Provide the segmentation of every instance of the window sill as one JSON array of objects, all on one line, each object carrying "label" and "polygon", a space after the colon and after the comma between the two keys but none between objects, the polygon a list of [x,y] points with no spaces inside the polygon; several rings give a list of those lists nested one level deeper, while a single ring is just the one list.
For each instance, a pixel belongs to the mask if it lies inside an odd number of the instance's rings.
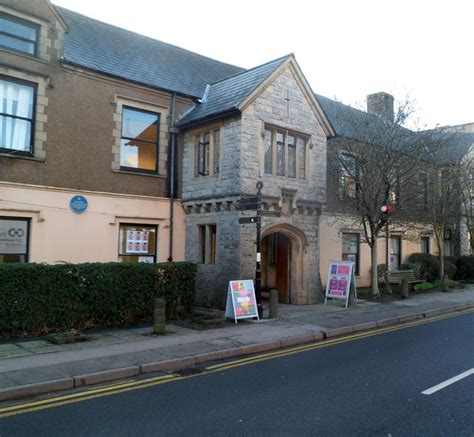
[{"label": "window sill", "polygon": [[264,172],[263,177],[270,177],[288,180],[303,181],[307,181],[307,178],[300,177],[296,177],[284,175],[279,175],[271,173],[265,173]]},{"label": "window sill", "polygon": [[34,55],[26,53],[27,52],[18,51],[2,46],[0,46],[0,51],[3,51],[7,53],[22,57],[29,60],[33,60],[47,65],[51,63],[47,61],[41,58],[40,58],[38,54]]},{"label": "window sill", "polygon": [[132,171],[120,170],[112,169],[112,172],[120,174],[134,175],[137,176],[151,177],[155,178],[166,179],[167,177],[168,176],[157,174],[148,173],[136,172]]},{"label": "window sill", "polygon": [[32,161],[47,163],[45,158],[40,158],[32,156],[18,154],[12,153],[8,153],[0,152],[0,157],[11,158],[16,159],[20,159]]}]

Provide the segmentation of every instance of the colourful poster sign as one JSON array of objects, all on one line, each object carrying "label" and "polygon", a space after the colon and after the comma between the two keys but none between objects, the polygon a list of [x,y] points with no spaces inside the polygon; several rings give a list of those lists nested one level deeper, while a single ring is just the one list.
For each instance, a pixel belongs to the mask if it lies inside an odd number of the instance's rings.
[{"label": "colourful poster sign", "polygon": [[236,323],[238,319],[258,317],[258,313],[253,280],[240,280],[236,281],[230,281],[228,287],[228,291],[225,317],[234,318]]},{"label": "colourful poster sign", "polygon": [[351,285],[353,285],[354,293],[356,297],[356,290],[354,270],[354,263],[350,261],[330,261],[328,271],[328,275],[326,289],[326,297],[325,301],[327,302],[327,298],[343,299],[346,300],[346,308],[349,300],[349,294],[351,290]]}]

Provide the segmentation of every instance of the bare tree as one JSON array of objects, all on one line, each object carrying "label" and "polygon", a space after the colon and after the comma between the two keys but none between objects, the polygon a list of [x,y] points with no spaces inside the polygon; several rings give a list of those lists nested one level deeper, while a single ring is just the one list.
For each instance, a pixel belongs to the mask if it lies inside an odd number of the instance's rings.
[{"label": "bare tree", "polygon": [[463,218],[471,229],[473,224],[473,206],[470,200],[472,185],[473,162],[469,152],[471,145],[474,141],[471,136],[458,131],[454,128],[445,127],[421,133],[426,142],[429,153],[421,164],[424,176],[418,185],[419,199],[418,220],[431,228],[434,236],[439,262],[439,278],[444,282],[445,268],[445,233],[451,231]]},{"label": "bare tree", "polygon": [[418,186],[412,182],[418,180],[420,162],[427,158],[427,149],[428,133],[421,137],[418,133],[405,127],[413,113],[410,101],[399,104],[393,118],[384,118],[340,105],[336,106],[335,111],[340,108],[342,114],[335,114],[333,118],[342,117],[344,125],[344,135],[337,136],[328,142],[329,167],[333,182],[337,182],[345,215],[352,216],[363,231],[364,238],[371,251],[371,292],[373,296],[379,296],[377,272],[377,241],[388,225],[388,216],[381,207],[389,205],[393,207],[390,217],[390,222],[398,227],[413,228],[413,206],[419,198]]}]

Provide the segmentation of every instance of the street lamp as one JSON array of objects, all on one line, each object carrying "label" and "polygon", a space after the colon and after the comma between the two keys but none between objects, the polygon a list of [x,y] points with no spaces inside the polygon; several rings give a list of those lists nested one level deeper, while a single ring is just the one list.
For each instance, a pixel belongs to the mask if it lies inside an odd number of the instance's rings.
[{"label": "street lamp", "polygon": [[386,265],[387,271],[388,273],[389,265],[389,217],[389,213],[393,212],[393,205],[389,203],[387,203],[380,208],[382,213],[385,215],[386,225]]}]

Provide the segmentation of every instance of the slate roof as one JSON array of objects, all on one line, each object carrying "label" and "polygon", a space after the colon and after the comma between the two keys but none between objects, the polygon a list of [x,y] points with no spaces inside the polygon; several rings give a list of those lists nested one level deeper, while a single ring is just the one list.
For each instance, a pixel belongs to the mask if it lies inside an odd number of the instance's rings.
[{"label": "slate roof", "polygon": [[[433,130],[413,131],[403,128],[404,135],[399,135],[397,139],[400,143],[391,145],[402,148],[408,144],[425,144],[427,151],[431,151],[431,158],[439,161],[443,164],[447,164],[461,160],[474,144],[474,132],[463,132],[454,125]],[[374,115],[351,107],[315,93],[316,97],[334,130],[338,136],[373,144],[379,134],[384,132],[384,122]],[[436,148],[441,144],[446,145],[441,149]]]},{"label": "slate roof", "polygon": [[79,66],[108,75],[121,78],[130,81],[196,98],[202,97],[207,83],[211,83],[243,71],[243,68],[220,62],[172,45],[108,24],[96,20],[58,6],[54,6],[63,18],[69,27],[69,31],[65,36],[64,62]]},{"label": "slate roof", "polygon": [[294,56],[290,54],[251,69],[214,83],[209,86],[202,102],[197,105],[177,122],[177,126],[187,126],[237,111],[240,104],[267,78],[288,59]]}]

